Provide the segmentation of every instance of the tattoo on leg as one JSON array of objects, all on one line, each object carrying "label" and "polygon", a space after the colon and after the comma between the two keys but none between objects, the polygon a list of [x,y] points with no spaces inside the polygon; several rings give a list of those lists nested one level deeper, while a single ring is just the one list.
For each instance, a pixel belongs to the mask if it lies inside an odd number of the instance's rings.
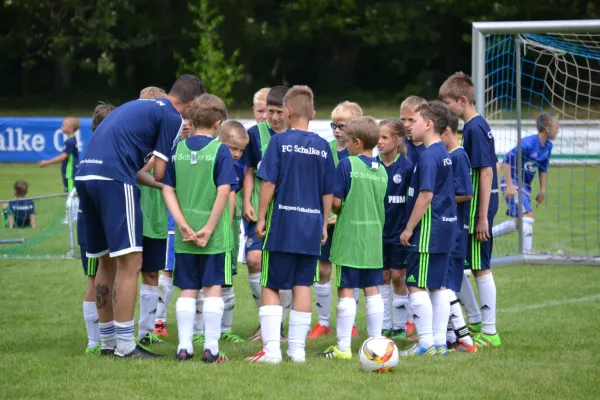
[{"label": "tattoo on leg", "polygon": [[113,306],[114,308],[117,304],[117,289],[118,289],[117,285],[117,281],[115,280],[113,289],[112,298],[113,302]]},{"label": "tattoo on leg", "polygon": [[109,290],[107,285],[97,284],[98,285],[95,285],[96,307],[100,309],[105,307],[107,303],[108,300]]}]

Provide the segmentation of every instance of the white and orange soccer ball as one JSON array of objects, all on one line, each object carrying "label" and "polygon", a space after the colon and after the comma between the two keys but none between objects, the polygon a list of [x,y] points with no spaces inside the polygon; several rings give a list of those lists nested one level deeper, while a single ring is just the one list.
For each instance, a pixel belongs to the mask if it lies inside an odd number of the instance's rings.
[{"label": "white and orange soccer ball", "polygon": [[359,358],[362,369],[367,372],[379,372],[377,373],[393,371],[397,367],[399,360],[399,352],[395,343],[388,338],[382,336],[367,339],[360,348],[359,354]]}]

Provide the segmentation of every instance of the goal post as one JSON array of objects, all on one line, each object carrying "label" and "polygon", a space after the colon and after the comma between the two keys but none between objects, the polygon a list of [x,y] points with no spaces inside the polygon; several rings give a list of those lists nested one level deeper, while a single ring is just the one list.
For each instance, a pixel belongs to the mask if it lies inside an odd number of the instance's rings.
[{"label": "goal post", "polygon": [[[498,265],[520,263],[600,265],[600,20],[571,20],[567,21],[477,22],[472,24],[472,76],[475,86],[475,99],[478,112],[488,120],[495,138],[497,155],[500,162],[508,151],[516,147],[518,187],[522,188],[522,168],[538,170],[538,166],[528,160],[523,164],[521,139],[537,133],[535,121],[540,112],[550,112],[558,118],[560,125],[559,135],[554,141],[548,177],[546,202],[536,207],[538,173],[532,186],[530,199],[534,215],[533,250],[528,254],[524,254],[523,210],[519,206],[518,233],[495,238],[493,264]],[[504,215],[507,208],[501,191],[495,223],[511,218]],[[518,204],[523,204],[523,191],[518,189]],[[499,179],[503,171],[499,168]]]}]

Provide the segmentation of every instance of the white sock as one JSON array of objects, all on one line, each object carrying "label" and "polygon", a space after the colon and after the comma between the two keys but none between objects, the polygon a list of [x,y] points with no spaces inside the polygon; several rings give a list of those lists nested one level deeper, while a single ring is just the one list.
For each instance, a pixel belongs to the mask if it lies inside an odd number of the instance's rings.
[{"label": "white sock", "polygon": [[196,299],[195,310],[195,320],[193,330],[193,335],[204,334],[205,326],[203,317],[204,299],[204,294],[202,289],[201,289]]},{"label": "white sock", "polygon": [[96,347],[100,342],[100,331],[97,310],[95,302],[89,302],[83,301],[83,314],[87,332],[88,338],[88,342],[87,347],[92,348]]},{"label": "white sock", "polygon": [[516,223],[514,219],[511,219],[503,222],[497,225],[493,226],[492,230],[492,234],[495,238],[496,237],[502,236],[508,234],[517,230],[517,228]]},{"label": "white sock", "polygon": [[229,287],[222,287],[222,297],[224,304],[224,310],[221,325],[221,333],[231,331],[233,319],[235,303],[235,296],[233,286]]},{"label": "white sock", "polygon": [[360,293],[358,288],[355,288],[353,294],[354,299],[358,307],[359,297],[359,293]]},{"label": "white sock", "polygon": [[184,349],[190,354],[194,354],[194,350],[192,341],[194,329],[194,321],[196,313],[196,299],[188,297],[180,297],[176,303],[176,312],[178,332],[179,342],[177,352]]},{"label": "white sock", "polygon": [[264,351],[271,356],[277,357],[281,357],[280,338],[280,333],[282,317],[282,307],[279,305],[260,306],[259,313],[261,329],[261,333]]},{"label": "white sock", "polygon": [[310,328],[312,313],[308,312],[299,312],[291,309],[288,331],[288,349],[287,354],[295,359],[295,361],[300,361],[305,359],[305,349],[306,337]]},{"label": "white sock", "polygon": [[450,343],[455,343],[457,339],[457,337],[453,328],[453,326],[451,322],[452,317],[450,317],[450,319],[448,322],[448,324],[446,334],[446,341]]},{"label": "white sock", "polygon": [[356,300],[353,298],[340,298],[337,307],[337,326],[336,333],[338,350],[343,351],[351,347],[351,340],[352,328],[355,320],[356,312]]},{"label": "white sock", "polygon": [[485,275],[475,278],[478,290],[481,307],[482,323],[482,332],[488,334],[496,334],[496,285],[492,273],[490,273]]},{"label": "white sock", "polygon": [[392,311],[393,309],[393,329],[396,330],[402,329],[406,329],[407,311],[408,306],[410,302],[408,296],[393,294]]},{"label": "white sock", "polygon": [[469,324],[474,324],[482,322],[482,316],[480,311],[472,288],[471,283],[466,273],[463,277],[463,283],[462,281],[461,291],[457,295],[460,301],[464,307],[466,312],[467,320]]},{"label": "white sock", "polygon": [[153,332],[154,329],[155,317],[157,311],[158,295],[158,286],[153,286],[142,284],[140,288],[139,300],[140,304],[140,313],[138,325],[138,339],[142,339],[147,334]]},{"label": "white sock", "polygon": [[111,321],[106,323],[99,323],[98,325],[100,337],[101,345],[101,349],[109,349],[114,350],[116,346],[116,337],[114,321]]},{"label": "white sock", "polygon": [[391,309],[392,307],[392,289],[390,285],[381,285],[378,287],[384,305],[383,312],[383,320],[382,329],[392,329]]},{"label": "white sock", "polygon": [[282,325],[286,319],[291,308],[292,300],[292,291],[290,290],[281,290],[280,292],[279,290],[280,300],[280,304],[282,307]]},{"label": "white sock", "polygon": [[256,273],[248,274],[248,279],[251,291],[252,297],[254,298],[257,308],[260,308],[261,300],[261,287],[260,283],[261,277],[261,272]]},{"label": "white sock", "polygon": [[330,327],[330,314],[332,297],[331,288],[331,282],[327,282],[326,284],[321,284],[317,283],[314,285],[315,289],[316,304],[318,319],[319,324],[326,327]]},{"label": "white sock", "polygon": [[156,312],[155,323],[161,321],[166,324],[167,322],[167,311],[173,291],[172,278],[169,278],[161,274],[159,278],[158,285],[158,303],[156,308]]},{"label": "white sock", "polygon": [[115,322],[114,324],[116,336],[116,349],[121,355],[125,355],[131,352],[135,349],[136,345],[134,338],[134,320],[124,322]]},{"label": "white sock", "polygon": [[462,340],[469,345],[473,344],[471,337],[470,337],[468,328],[465,322],[460,304],[455,292],[447,288],[446,293],[450,302],[450,325],[452,329],[454,335],[455,341],[457,338]]},{"label": "white sock", "polygon": [[414,324],[414,319],[412,306],[410,300],[408,293],[406,296],[407,300],[406,315],[407,313],[406,320],[408,322],[410,322]]},{"label": "white sock", "polygon": [[529,217],[525,217],[522,219],[523,223],[523,254],[530,254],[532,249],[534,219]]},{"label": "white sock", "polygon": [[[374,337],[381,336],[382,327],[384,315],[384,304],[381,293],[376,295],[365,297],[366,316],[367,322],[367,329],[368,337]],[[388,290],[390,287],[388,285]]]},{"label": "white sock", "polygon": [[434,344],[433,329],[433,312],[431,300],[427,291],[420,291],[409,295],[412,309],[414,314],[414,321],[417,332],[419,336],[419,345],[425,348],[429,348]]},{"label": "white sock", "polygon": [[446,334],[450,313],[450,302],[447,293],[444,291],[432,291],[430,295],[432,306],[434,345],[439,346],[446,345]]},{"label": "white sock", "polygon": [[204,349],[210,350],[212,354],[216,355],[219,351],[219,340],[221,333],[221,326],[224,309],[224,300],[220,297],[205,297],[204,304],[203,314],[205,329],[204,331],[205,335]]}]

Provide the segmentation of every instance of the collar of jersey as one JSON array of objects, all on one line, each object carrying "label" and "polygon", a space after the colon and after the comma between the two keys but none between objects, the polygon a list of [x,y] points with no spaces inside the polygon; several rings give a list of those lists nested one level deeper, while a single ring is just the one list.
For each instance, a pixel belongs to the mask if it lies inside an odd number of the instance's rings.
[{"label": "collar of jersey", "polygon": [[480,115],[481,114],[477,114],[475,115],[465,122],[465,124],[469,123],[471,120]]}]

